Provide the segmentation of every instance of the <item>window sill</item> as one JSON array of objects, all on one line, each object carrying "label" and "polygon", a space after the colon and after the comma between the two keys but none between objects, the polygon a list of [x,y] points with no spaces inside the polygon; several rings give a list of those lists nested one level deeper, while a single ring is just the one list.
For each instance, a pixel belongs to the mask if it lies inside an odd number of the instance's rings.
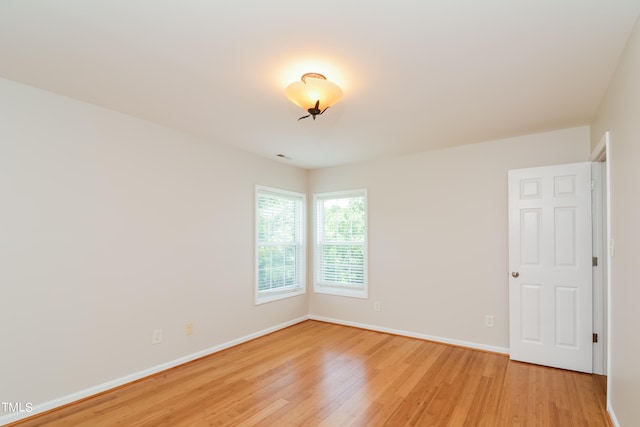
[{"label": "window sill", "polygon": [[368,289],[366,286],[357,288],[353,287],[349,287],[332,285],[328,285],[316,284],[314,287],[314,292],[317,293],[349,297],[365,299],[368,299]]},{"label": "window sill", "polygon": [[296,288],[294,289],[290,289],[279,291],[262,292],[256,295],[254,304],[258,305],[270,302],[284,299],[301,295],[305,294],[306,292],[305,288]]}]

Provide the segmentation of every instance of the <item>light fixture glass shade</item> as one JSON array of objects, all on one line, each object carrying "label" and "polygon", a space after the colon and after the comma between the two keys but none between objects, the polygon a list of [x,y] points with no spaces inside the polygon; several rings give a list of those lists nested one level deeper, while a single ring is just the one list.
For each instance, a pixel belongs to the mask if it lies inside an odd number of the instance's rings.
[{"label": "light fixture glass shade", "polygon": [[320,100],[318,109],[323,110],[333,105],[340,100],[343,94],[342,90],[335,84],[325,79],[323,75],[312,73],[303,75],[302,80],[294,82],[286,87],[285,94],[291,101],[305,110],[315,107],[316,102]]}]

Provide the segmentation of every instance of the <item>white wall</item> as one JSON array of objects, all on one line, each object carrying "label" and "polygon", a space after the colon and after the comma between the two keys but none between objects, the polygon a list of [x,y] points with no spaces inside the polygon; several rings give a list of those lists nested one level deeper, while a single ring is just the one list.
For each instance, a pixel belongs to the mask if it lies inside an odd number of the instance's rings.
[{"label": "white wall", "polygon": [[611,131],[611,142],[609,163],[611,170],[611,212],[612,236],[615,241],[615,257],[611,260],[612,275],[610,309],[610,368],[608,377],[610,390],[609,403],[620,425],[625,426],[637,425],[640,418],[640,312],[640,271],[638,267],[640,252],[640,22],[638,21],[628,43],[592,128],[592,147],[596,145],[606,131]]},{"label": "white wall", "polygon": [[[310,193],[360,188],[368,188],[369,216],[369,300],[314,294],[310,296],[310,315],[454,340],[464,344],[478,344],[482,347],[508,349],[508,251],[507,170],[512,169],[585,161],[589,159],[589,127],[569,129],[478,144],[363,164],[310,171],[309,177]],[[484,314],[494,314],[495,328],[484,327]],[[373,301],[381,301],[383,311],[373,312]]]},{"label": "white wall", "polygon": [[[307,315],[307,296],[297,297],[258,306],[253,305],[254,213],[254,184],[262,184],[297,191],[306,191],[306,172],[137,119],[6,80],[0,81],[0,401],[29,402],[38,405]],[[158,327],[164,330],[164,342],[151,346],[151,332]],[[196,332],[191,337],[184,334],[185,323],[194,322]]]}]

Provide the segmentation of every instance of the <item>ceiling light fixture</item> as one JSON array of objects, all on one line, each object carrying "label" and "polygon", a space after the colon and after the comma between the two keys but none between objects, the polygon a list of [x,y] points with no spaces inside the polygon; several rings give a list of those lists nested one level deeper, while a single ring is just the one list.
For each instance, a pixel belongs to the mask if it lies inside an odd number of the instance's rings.
[{"label": "ceiling light fixture", "polygon": [[295,104],[306,110],[309,114],[298,119],[299,120],[311,116],[315,120],[316,116],[322,114],[331,106],[340,100],[343,94],[342,90],[334,83],[328,81],[324,75],[317,73],[306,73],[301,77],[301,81],[294,82],[287,86],[285,93],[288,98]]}]

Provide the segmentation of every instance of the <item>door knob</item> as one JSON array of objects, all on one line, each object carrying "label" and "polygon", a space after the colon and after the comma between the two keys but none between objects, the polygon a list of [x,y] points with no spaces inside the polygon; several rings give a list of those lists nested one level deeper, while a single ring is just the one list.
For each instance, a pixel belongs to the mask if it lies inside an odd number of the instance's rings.
[{"label": "door knob", "polygon": [[519,277],[519,272],[513,272],[511,273],[512,277],[517,278]]}]

